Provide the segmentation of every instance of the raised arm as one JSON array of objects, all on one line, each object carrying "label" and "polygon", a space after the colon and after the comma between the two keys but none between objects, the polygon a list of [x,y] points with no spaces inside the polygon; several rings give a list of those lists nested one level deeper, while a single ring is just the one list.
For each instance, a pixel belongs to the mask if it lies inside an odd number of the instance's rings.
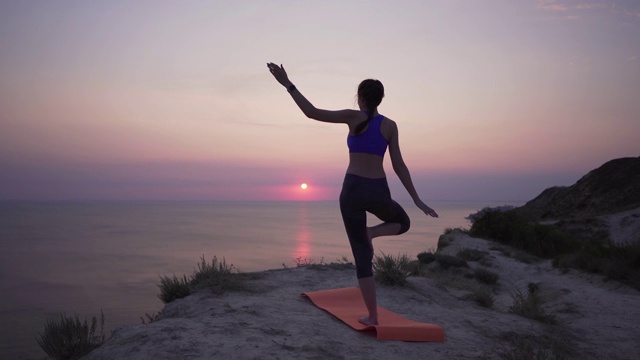
[{"label": "raised arm", "polygon": [[393,121],[389,120],[389,130],[390,134],[389,141],[389,153],[394,171],[412,198],[416,206],[422,210],[427,216],[438,217],[438,214],[421,200],[413,184],[409,170],[404,161],[400,150],[397,125]]},{"label": "raised arm", "polygon": [[289,79],[283,66],[279,66],[273,63],[268,63],[267,65],[271,73],[278,82],[285,87],[292,97],[295,102],[304,114],[309,118],[323,122],[352,124],[358,121],[359,117],[363,115],[358,111],[349,109],[333,111],[331,110],[318,109],[308,100],[300,92],[292,83]]}]

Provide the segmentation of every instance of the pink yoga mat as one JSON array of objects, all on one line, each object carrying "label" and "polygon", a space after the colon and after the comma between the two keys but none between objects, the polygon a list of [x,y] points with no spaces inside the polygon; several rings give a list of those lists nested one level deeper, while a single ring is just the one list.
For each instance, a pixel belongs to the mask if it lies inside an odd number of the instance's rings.
[{"label": "pink yoga mat", "polygon": [[378,305],[378,319],[379,325],[368,326],[358,322],[358,317],[368,314],[359,289],[355,287],[334,289],[303,293],[302,295],[307,297],[318,307],[330,313],[357,331],[370,330],[376,330],[378,340],[395,340],[425,342],[441,342],[445,340],[444,331],[440,326],[434,324],[417,322],[405,318]]}]

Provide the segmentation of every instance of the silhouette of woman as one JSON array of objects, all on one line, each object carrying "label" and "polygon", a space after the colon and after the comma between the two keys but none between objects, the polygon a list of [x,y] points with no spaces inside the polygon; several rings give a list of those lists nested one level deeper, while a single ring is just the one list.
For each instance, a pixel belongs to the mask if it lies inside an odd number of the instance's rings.
[{"label": "silhouette of woman", "polygon": [[[360,318],[360,322],[367,325],[378,325],[378,318],[375,283],[372,270],[373,248],[372,240],[376,237],[401,234],[407,231],[410,225],[409,217],[401,206],[391,198],[383,166],[383,158],[388,146],[393,169],[417,206],[428,216],[438,217],[437,213],[423,202],[417,193],[412,181],[409,170],[401,155],[398,137],[398,128],[394,121],[378,113],[378,107],[384,96],[384,88],[380,80],[366,79],[360,83],[357,94],[360,111],[348,109],[335,111],[318,109],[301,94],[289,79],[284,67],[268,62],[268,68],[276,80],[287,89],[297,105],[308,118],[329,123],[343,123],[348,125],[349,131],[347,142],[349,150],[349,162],[340,196],[340,208],[344,224],[356,265],[356,273],[363,298],[369,314]],[[366,212],[372,213],[384,222],[371,227],[367,227]]]}]

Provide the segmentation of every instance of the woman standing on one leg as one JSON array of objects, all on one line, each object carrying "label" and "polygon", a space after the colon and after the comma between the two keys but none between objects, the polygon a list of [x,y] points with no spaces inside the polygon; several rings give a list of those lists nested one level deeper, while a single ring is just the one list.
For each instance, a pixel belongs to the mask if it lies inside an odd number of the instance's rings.
[{"label": "woman standing on one leg", "polygon": [[[368,79],[361,82],[358,88],[358,104],[361,111],[347,109],[335,111],[317,109],[296,88],[289,79],[283,66],[268,62],[268,68],[277,81],[285,87],[299,107],[308,118],[331,123],[346,123],[350,129],[347,139],[350,160],[346,173],[340,198],[340,208],[356,265],[359,286],[369,315],[358,319],[363,323],[369,325],[378,325],[376,294],[372,268],[373,250],[372,239],[381,236],[402,234],[409,229],[410,221],[404,209],[391,198],[383,166],[383,158],[388,146],[393,169],[412,198],[416,206],[429,216],[438,217],[437,213],[423,202],[419,197],[412,182],[409,171],[402,158],[399,145],[398,130],[395,122],[379,114],[377,108],[384,96],[384,88],[379,80]],[[380,225],[366,227],[366,212],[370,212],[383,221]]]}]

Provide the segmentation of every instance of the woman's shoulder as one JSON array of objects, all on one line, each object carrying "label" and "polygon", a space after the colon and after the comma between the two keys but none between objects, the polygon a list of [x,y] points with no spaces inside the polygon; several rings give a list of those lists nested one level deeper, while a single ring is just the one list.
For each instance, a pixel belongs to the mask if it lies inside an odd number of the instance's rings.
[{"label": "woman's shoulder", "polygon": [[394,123],[396,122],[392,120],[392,119],[385,115],[380,114],[383,119],[383,122],[387,121],[388,122]]},{"label": "woman's shoulder", "polygon": [[382,128],[393,128],[393,129],[397,128],[397,125],[395,121],[386,116],[382,116],[381,127]]},{"label": "woman's shoulder", "polygon": [[397,127],[396,122],[389,118],[388,117],[384,116],[380,124],[380,131],[385,138],[386,138],[388,142],[397,132]]}]

